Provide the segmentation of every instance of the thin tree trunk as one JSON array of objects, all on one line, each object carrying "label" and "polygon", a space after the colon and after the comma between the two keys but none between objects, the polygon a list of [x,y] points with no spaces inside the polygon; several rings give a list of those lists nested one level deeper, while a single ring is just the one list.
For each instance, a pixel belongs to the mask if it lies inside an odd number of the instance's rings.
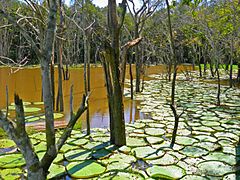
[{"label": "thin tree trunk", "polygon": [[218,84],[217,97],[217,106],[220,106],[221,102],[220,101],[220,97],[221,89],[220,80],[219,69],[217,66],[216,70],[217,74]]},{"label": "thin tree trunk", "polygon": [[229,80],[229,85],[231,89],[233,85],[233,76],[232,78],[233,72],[233,36],[232,34],[231,41],[231,50],[230,65]]}]

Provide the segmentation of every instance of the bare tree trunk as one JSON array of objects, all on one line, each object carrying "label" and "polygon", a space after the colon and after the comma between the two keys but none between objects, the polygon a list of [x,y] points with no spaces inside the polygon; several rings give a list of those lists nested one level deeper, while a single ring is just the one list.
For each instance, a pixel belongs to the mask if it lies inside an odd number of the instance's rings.
[{"label": "bare tree trunk", "polygon": [[232,34],[231,41],[231,50],[230,65],[229,80],[229,85],[231,89],[233,85],[233,80],[232,76],[233,72],[233,36]]},{"label": "bare tree trunk", "polygon": [[173,33],[172,29],[170,13],[170,8],[168,0],[166,0],[168,16],[168,24],[170,36],[172,51],[172,56],[174,64],[174,68],[172,84],[171,99],[171,104],[170,106],[173,112],[175,118],[174,131],[173,129],[172,140],[170,146],[170,148],[174,148],[173,147],[175,143],[177,132],[179,121],[179,119],[182,114],[178,115],[176,110],[175,97],[175,87],[176,83],[177,69],[177,58],[176,49],[173,37]]},{"label": "bare tree trunk", "polygon": [[[62,53],[63,49],[62,39],[59,39],[57,42],[58,46],[58,54],[57,58],[58,62],[58,91],[56,105],[56,110],[62,112],[64,111],[63,95],[62,84],[62,71],[63,67],[62,65],[63,51]],[[59,34],[60,38],[62,38],[63,34],[63,22],[64,24],[63,13],[62,0],[59,0],[60,17],[60,21]]]},{"label": "bare tree trunk", "polygon": [[[89,62],[89,54],[88,56],[89,52],[88,39],[86,32],[87,33],[86,31],[83,32],[84,36],[84,82],[85,94],[88,94],[89,89],[87,89],[91,86],[87,83],[91,82],[89,80],[89,76],[87,75],[90,75],[89,64],[88,66]],[[89,110],[89,104],[87,101],[86,121],[87,123],[87,135],[91,134],[90,133],[90,127]]]},{"label": "bare tree trunk", "polygon": [[217,97],[217,106],[220,106],[221,102],[220,101],[220,97],[221,89],[220,80],[219,69],[217,66],[216,70],[217,74],[218,84]]},{"label": "bare tree trunk", "polygon": [[123,107],[122,92],[120,82],[120,75],[119,68],[120,54],[119,56],[120,48],[119,38],[120,34],[120,29],[122,25],[124,18],[126,10],[126,0],[123,0],[122,5],[124,7],[122,16],[121,23],[118,22],[118,20],[116,8],[116,1],[114,0],[108,0],[108,24],[111,40],[111,44],[109,48],[110,52],[109,61],[111,74],[112,78],[113,102],[111,107],[112,107],[111,111],[112,111],[114,122],[114,136],[115,136],[114,140],[115,140],[114,144],[118,146],[121,146],[126,144],[125,126],[124,115],[123,111],[124,111]]}]

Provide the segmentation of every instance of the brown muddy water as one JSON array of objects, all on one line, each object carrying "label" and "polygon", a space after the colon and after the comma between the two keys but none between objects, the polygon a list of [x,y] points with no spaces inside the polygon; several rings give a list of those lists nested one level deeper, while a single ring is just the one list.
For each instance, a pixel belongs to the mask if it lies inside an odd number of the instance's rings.
[{"label": "brown muddy water", "polygon": [[[9,102],[13,103],[14,93],[16,93],[26,102],[37,102],[41,101],[41,75],[40,68],[38,67],[25,68],[13,73],[13,69],[6,67],[0,67],[0,109],[6,108],[6,91],[5,93],[6,86],[8,86],[9,96]],[[108,103],[107,102],[105,82],[104,75],[102,67],[91,67],[91,89],[92,93],[89,99],[91,128],[103,128],[108,127],[109,123]],[[82,96],[84,91],[83,80],[83,68],[70,68],[70,80],[66,81],[63,81],[64,107],[65,108],[64,113],[65,115],[63,119],[56,121],[55,125],[61,127],[67,123],[69,119],[69,104],[70,88],[73,84],[73,106],[75,111],[76,111],[81,102]],[[125,120],[127,122],[132,122],[137,119],[146,117],[141,113],[137,109],[137,107],[140,102],[124,98]],[[166,67],[162,65],[155,66],[151,66],[146,69],[146,75],[164,73],[167,71]],[[44,129],[44,122],[37,122],[30,125],[38,129]],[[85,115],[84,113],[80,118],[82,122],[82,129],[86,128]],[[55,94],[57,94],[57,70],[55,67]],[[181,66],[180,69],[185,70],[190,68],[190,66]],[[127,72],[126,78],[129,78],[128,69]],[[133,72],[134,78],[136,74]],[[134,66],[132,70],[135,70]]]}]

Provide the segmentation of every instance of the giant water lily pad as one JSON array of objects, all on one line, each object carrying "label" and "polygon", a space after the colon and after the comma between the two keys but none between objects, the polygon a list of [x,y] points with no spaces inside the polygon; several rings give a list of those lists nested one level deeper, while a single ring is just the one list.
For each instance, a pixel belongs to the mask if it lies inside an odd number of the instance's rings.
[{"label": "giant water lily pad", "polygon": [[218,126],[221,124],[219,122],[215,121],[201,121],[201,123],[205,126],[209,126],[210,127],[214,126]]},{"label": "giant water lily pad", "polygon": [[155,159],[160,157],[164,155],[164,152],[161,150],[153,149],[152,147],[148,146],[144,147],[139,147],[132,149],[131,153],[132,152],[138,159]]},{"label": "giant water lily pad", "polygon": [[[23,105],[26,106],[31,104],[31,102],[23,102]],[[11,106],[14,106],[15,108],[15,103],[13,102],[12,101]]]},{"label": "giant water lily pad", "polygon": [[181,180],[210,180],[206,177],[196,175],[188,175],[184,176]]},{"label": "giant water lily pad", "polygon": [[22,174],[22,170],[19,168],[12,168],[10,169],[4,169],[0,170],[0,179],[7,180],[15,180],[20,179],[20,178]]},{"label": "giant water lily pad", "polygon": [[185,173],[184,169],[180,168],[180,167],[175,165],[165,166],[159,166],[155,165],[147,169],[147,173],[148,173],[150,177],[161,179],[179,179],[185,175]]},{"label": "giant water lily pad", "polygon": [[[41,111],[41,108],[35,107],[28,107],[24,106],[24,112],[27,113],[32,113],[36,112]],[[9,110],[15,110],[15,106],[9,106]]]},{"label": "giant water lily pad", "polygon": [[91,160],[85,160],[87,161],[83,161],[73,162],[67,165],[66,168],[69,175],[74,178],[78,178],[82,179],[91,178],[98,176],[106,171],[106,167],[103,166],[95,161]]},{"label": "giant water lily pad", "polygon": [[79,146],[84,145],[89,141],[86,139],[81,139],[75,140],[77,139],[73,139],[67,143],[72,145]]},{"label": "giant water lily pad", "polygon": [[176,143],[182,145],[191,145],[196,142],[197,142],[197,140],[193,138],[181,136],[177,136],[176,139]]},{"label": "giant water lily pad", "polygon": [[35,116],[29,116],[25,117],[26,122],[30,122],[39,121],[41,119],[39,117]]},{"label": "giant water lily pad", "polygon": [[61,165],[58,165],[53,163],[53,165],[52,163],[49,169],[49,173],[47,177],[49,179],[54,178],[56,179],[66,174],[65,169],[65,167]]},{"label": "giant water lily pad", "polygon": [[221,150],[222,147],[217,143],[207,142],[201,142],[197,143],[194,143],[194,146],[200,147],[205,149],[209,151]]},{"label": "giant water lily pad", "polygon": [[127,146],[131,147],[146,146],[147,144],[144,139],[140,138],[128,138],[126,139],[127,143]]},{"label": "giant water lily pad", "polygon": [[212,143],[217,142],[217,139],[216,138],[212,136],[203,135],[199,135],[194,137],[200,141],[200,142],[204,141],[202,142],[214,142]]},{"label": "giant water lily pad", "polygon": [[[53,116],[54,114],[54,119],[58,119],[63,117],[64,115],[61,113],[54,113]],[[39,117],[42,119],[45,119],[45,115]]]},{"label": "giant water lily pad", "polygon": [[110,163],[107,167],[108,172],[109,171],[114,170],[124,170],[128,169],[131,165],[131,164],[123,162],[114,162]]},{"label": "giant water lily pad", "polygon": [[152,160],[148,160],[147,162],[148,164],[161,165],[172,165],[177,163],[178,161],[178,159],[172,155],[167,154],[166,153],[163,157]]},{"label": "giant water lily pad", "polygon": [[236,164],[236,160],[235,156],[232,155],[219,152],[212,152],[214,153],[210,153],[209,155],[202,157],[206,160],[212,160],[221,161],[226,163],[230,165],[234,165]]},{"label": "giant water lily pad", "polygon": [[25,161],[22,155],[23,154],[18,154],[14,153],[14,154],[1,155],[0,158],[0,168],[9,168],[20,167],[24,165],[25,165]]},{"label": "giant water lily pad", "polygon": [[64,154],[65,158],[69,161],[76,161],[85,160],[91,158],[91,151],[88,150],[78,149],[77,150],[73,150],[68,152]]},{"label": "giant water lily pad", "polygon": [[0,148],[8,148],[16,146],[16,144],[14,143],[15,142],[9,139],[0,139]]},{"label": "giant water lily pad", "polygon": [[208,151],[202,148],[198,147],[190,146],[186,146],[181,152],[185,155],[191,157],[200,157],[204,155],[208,154]]},{"label": "giant water lily pad", "polygon": [[126,171],[122,172],[120,170],[120,173],[118,169],[117,171],[112,171],[101,176],[100,176],[99,180],[111,180],[109,179],[114,180],[142,180],[144,179],[143,176],[137,173],[129,172]]},{"label": "giant water lily pad", "polygon": [[146,128],[145,131],[146,134],[153,136],[161,136],[165,134],[165,130],[158,128]]},{"label": "giant water lily pad", "polygon": [[108,158],[101,161],[103,162],[101,163],[108,164],[115,162],[124,162],[129,164],[136,161],[136,158],[135,157],[131,155],[127,155],[123,153],[117,153],[112,155]]},{"label": "giant water lily pad", "polygon": [[108,150],[104,148],[99,150],[98,150],[92,154],[92,157],[95,159],[103,159],[108,157],[112,154],[111,151]]},{"label": "giant water lily pad", "polygon": [[212,176],[219,176],[221,177],[226,174],[234,171],[233,167],[231,167],[231,166],[219,161],[204,161],[206,162],[202,162],[198,164],[198,168],[199,168],[202,174],[204,174]]},{"label": "giant water lily pad", "polygon": [[148,143],[153,144],[161,144],[164,140],[164,139],[160,137],[156,137],[150,136],[151,137],[146,137],[146,141],[147,139]]},{"label": "giant water lily pad", "polygon": [[79,147],[75,145],[65,144],[64,144],[60,150],[60,152],[66,153],[67,152],[71,150],[77,149]]}]

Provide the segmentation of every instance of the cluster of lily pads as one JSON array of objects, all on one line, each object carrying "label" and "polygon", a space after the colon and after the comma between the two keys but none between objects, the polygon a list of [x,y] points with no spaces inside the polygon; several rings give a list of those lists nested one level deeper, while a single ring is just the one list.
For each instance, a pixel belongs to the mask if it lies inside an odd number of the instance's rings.
[{"label": "cluster of lily pads", "polygon": [[[169,105],[170,101],[171,83],[161,80],[161,76],[154,75],[152,80],[145,82],[145,90],[140,94],[136,95],[136,99],[141,101],[139,108],[141,112],[151,115],[151,119],[141,119],[137,120],[132,124],[126,124],[127,145],[120,148],[115,147],[109,143],[109,133],[108,129],[92,129],[91,136],[86,136],[84,132],[74,130],[49,169],[48,179],[54,178],[69,177],[79,179],[122,179],[172,179],[195,180],[213,179],[214,180],[233,180],[237,179],[237,162],[240,158],[240,150],[237,146],[240,135],[240,128],[239,124],[240,120],[240,90],[234,88],[230,89],[223,87],[221,96],[222,106],[216,106],[216,93],[217,86],[203,83],[197,80],[189,81],[178,81],[176,87],[176,101],[178,108],[178,113],[184,112],[180,119],[176,142],[173,149],[169,148],[174,124],[174,118]],[[0,159],[0,176],[4,179],[17,179],[22,176],[26,176],[25,162],[21,154],[15,150],[15,144],[10,140],[0,140],[7,143],[0,143],[2,148],[9,150],[1,154]],[[40,132],[30,136],[31,140],[39,157],[42,157],[46,149],[45,134]],[[56,135],[60,137],[61,131],[58,131]]]},{"label": "cluster of lily pads", "polygon": [[[45,116],[42,109],[43,102],[23,102],[23,106],[25,115],[25,120],[27,123],[34,122],[42,120],[45,120]],[[15,105],[16,104],[12,103],[8,106],[9,113],[13,118],[15,115],[14,110],[15,112]],[[54,115],[54,119],[59,119],[63,117],[64,115],[61,113],[56,113],[55,111]],[[5,112],[6,112],[6,109],[1,110]]]}]

